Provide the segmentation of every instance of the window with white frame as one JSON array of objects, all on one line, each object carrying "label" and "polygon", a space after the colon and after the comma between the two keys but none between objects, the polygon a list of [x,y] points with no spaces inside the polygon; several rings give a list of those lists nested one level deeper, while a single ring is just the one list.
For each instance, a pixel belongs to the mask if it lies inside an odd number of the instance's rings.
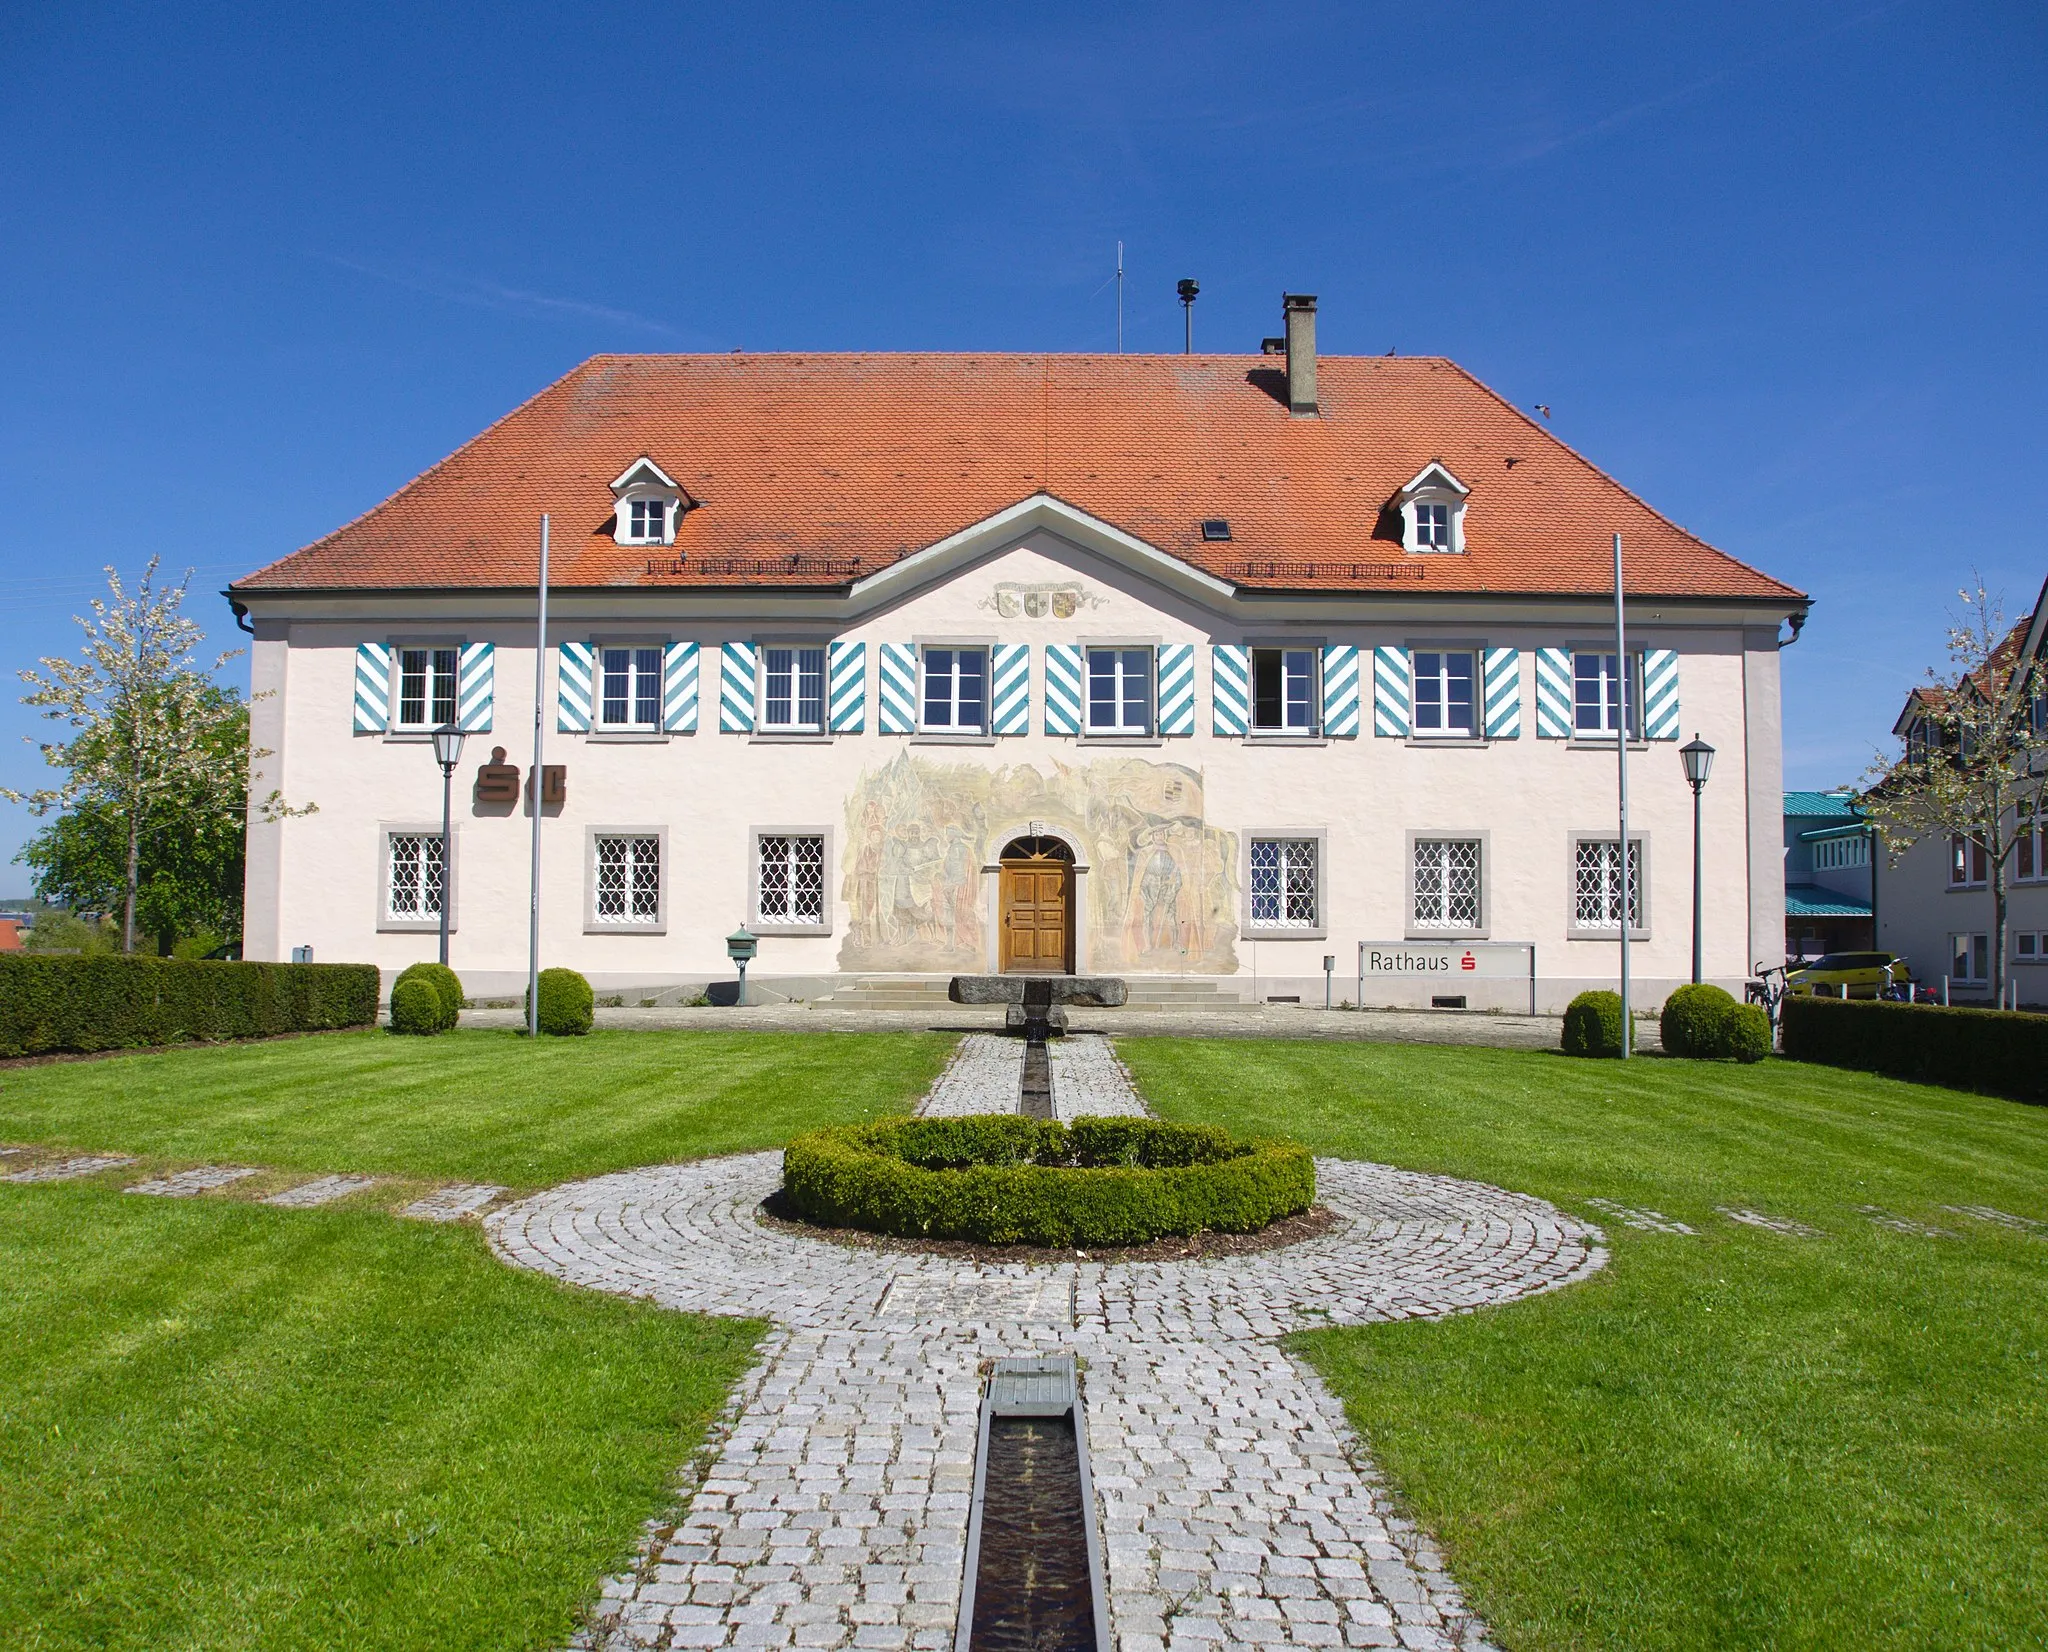
[{"label": "window with white frame", "polygon": [[1950,935],[1950,975],[1957,981],[1969,983],[1987,982],[1989,978],[1989,937],[1981,932]]},{"label": "window with white frame", "polygon": [[591,917],[594,926],[625,927],[656,925],[662,921],[661,843],[658,833],[593,833]]},{"label": "window with white frame", "polygon": [[1440,651],[1416,650],[1411,653],[1413,682],[1412,727],[1418,737],[1470,737],[1478,730],[1475,708],[1475,654],[1470,651]]},{"label": "window with white frame", "polygon": [[658,498],[638,498],[629,501],[629,538],[638,543],[667,543],[670,501]]},{"label": "window with white frame", "polygon": [[1625,687],[1629,738],[1640,737],[1640,659],[1632,654],[1625,663],[1616,654],[1579,650],[1573,654],[1574,692],[1574,734],[1581,738],[1614,735],[1619,727]]},{"label": "window with white frame", "polygon": [[1250,650],[1252,728],[1256,733],[1314,735],[1318,726],[1315,694],[1317,651],[1311,648],[1255,647]]},{"label": "window with white frame", "polygon": [[1093,735],[1145,735],[1151,733],[1151,677],[1153,650],[1147,647],[1100,647],[1087,649],[1088,700],[1087,731]]},{"label": "window with white frame", "polygon": [[2015,877],[2022,881],[2039,881],[2048,878],[2048,802],[2037,798],[2023,798],[2017,807],[2015,857]]},{"label": "window with white frame", "polygon": [[661,467],[643,455],[610,483],[616,506],[616,535],[622,543],[648,545],[673,543],[684,500],[682,490]]},{"label": "window with white frame", "polygon": [[1419,551],[1449,551],[1452,544],[1450,528],[1451,508],[1446,502],[1417,502],[1415,508],[1415,548]]},{"label": "window with white frame", "polygon": [[2015,961],[2021,963],[2048,963],[2048,932],[2032,931],[2015,931],[2014,936]]},{"label": "window with white frame", "polygon": [[1321,928],[1318,857],[1319,843],[1316,838],[1252,838],[1249,849],[1250,926],[1255,929],[1308,930]]},{"label": "window with white frame", "polygon": [[923,651],[923,690],[921,727],[927,732],[980,734],[987,730],[988,651],[985,647],[926,647]]},{"label": "window with white frame", "polygon": [[1949,839],[1949,887],[1954,888],[1983,887],[1989,880],[1989,854],[1982,840],[1954,833]]},{"label": "window with white frame", "polygon": [[1417,838],[1413,844],[1412,927],[1418,930],[1470,930],[1481,928],[1481,841],[1474,839]]},{"label": "window with white frame", "polygon": [[[1575,846],[1573,928],[1580,930],[1618,931],[1623,907],[1623,871],[1618,840],[1580,839]],[[1630,931],[1641,931],[1644,904],[1642,842],[1633,838],[1628,845],[1627,910]]]},{"label": "window with white frame", "polygon": [[825,891],[825,841],[822,834],[762,833],[757,837],[757,921],[766,925],[820,926],[826,922]]},{"label": "window with white frame", "polygon": [[664,650],[657,646],[607,646],[600,649],[600,693],[598,699],[598,722],[606,728],[654,729],[660,726]]},{"label": "window with white frame", "polygon": [[438,833],[392,832],[387,835],[386,901],[385,920],[396,924],[438,921],[442,911],[444,888],[443,840]]},{"label": "window with white frame", "polygon": [[1870,841],[1866,833],[1816,841],[1813,846],[1813,864],[1816,870],[1834,870],[1860,868],[1870,865]]},{"label": "window with white frame", "polygon": [[456,720],[459,653],[458,647],[399,646],[398,651],[398,691],[393,726],[402,729],[433,729]]},{"label": "window with white frame", "polygon": [[825,723],[825,648],[787,645],[767,645],[760,649],[761,679],[758,725],[765,730],[793,732],[821,732]]},{"label": "window with white frame", "polygon": [[1402,522],[1404,548],[1411,553],[1444,555],[1464,552],[1463,517],[1469,491],[1443,464],[1432,462],[1395,495],[1392,503]]}]

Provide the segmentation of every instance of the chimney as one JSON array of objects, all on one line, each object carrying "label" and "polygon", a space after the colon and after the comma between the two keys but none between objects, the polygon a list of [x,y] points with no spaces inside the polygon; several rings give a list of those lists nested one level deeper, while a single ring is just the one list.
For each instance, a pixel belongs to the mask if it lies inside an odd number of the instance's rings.
[{"label": "chimney", "polygon": [[1298,416],[1317,414],[1315,336],[1316,296],[1307,294],[1283,294],[1287,367],[1288,403],[1290,413]]}]

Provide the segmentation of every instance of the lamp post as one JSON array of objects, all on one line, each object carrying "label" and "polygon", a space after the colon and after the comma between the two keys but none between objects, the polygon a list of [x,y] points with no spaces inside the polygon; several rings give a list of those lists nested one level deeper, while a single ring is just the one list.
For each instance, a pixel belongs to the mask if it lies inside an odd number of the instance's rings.
[{"label": "lamp post", "polygon": [[1697,735],[1679,750],[1685,777],[1692,789],[1694,808],[1694,854],[1692,964],[1692,982],[1697,985],[1702,979],[1702,871],[1701,796],[1711,770],[1715,749]]},{"label": "lamp post", "polygon": [[465,732],[452,721],[435,728],[432,737],[434,756],[442,771],[444,780],[444,801],[441,843],[441,869],[439,944],[439,962],[445,967],[449,961],[450,908],[452,857],[452,775],[460,761]]}]

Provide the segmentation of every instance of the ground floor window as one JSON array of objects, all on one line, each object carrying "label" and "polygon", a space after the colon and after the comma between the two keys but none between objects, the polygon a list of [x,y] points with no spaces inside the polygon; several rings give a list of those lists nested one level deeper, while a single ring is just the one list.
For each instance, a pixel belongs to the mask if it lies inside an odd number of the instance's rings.
[{"label": "ground floor window", "polygon": [[438,920],[442,912],[444,884],[443,841],[439,833],[393,832],[387,835],[386,921],[400,923]]},{"label": "ground floor window", "polygon": [[[1584,930],[1615,930],[1619,929],[1623,897],[1622,870],[1618,840],[1581,839],[1575,846],[1573,928]],[[1644,905],[1642,841],[1631,839],[1628,857],[1628,926],[1633,931],[1642,930]]]},{"label": "ground floor window", "polygon": [[1413,845],[1412,926],[1419,930],[1470,930],[1481,928],[1481,843],[1475,839],[1416,838]]},{"label": "ground floor window", "polygon": [[1985,982],[1990,978],[1988,936],[1982,933],[1950,935],[1951,968],[1949,972],[1955,981],[1972,983]]},{"label": "ground floor window", "polygon": [[2048,932],[2018,931],[2014,937],[2016,961],[2023,963],[2039,963],[2048,962]]},{"label": "ground floor window", "polygon": [[764,833],[758,837],[757,919],[766,924],[817,926],[825,923],[825,844],[822,834]]},{"label": "ground floor window", "polygon": [[1320,929],[1318,857],[1318,841],[1313,838],[1253,838],[1249,853],[1250,918],[1253,929]]},{"label": "ground floor window", "polygon": [[597,834],[593,835],[592,923],[609,927],[658,924],[661,920],[661,844],[658,834]]},{"label": "ground floor window", "polygon": [[2048,878],[2048,809],[2034,799],[2021,799],[2017,813],[2016,834],[2015,875],[2020,881],[2031,881]]}]

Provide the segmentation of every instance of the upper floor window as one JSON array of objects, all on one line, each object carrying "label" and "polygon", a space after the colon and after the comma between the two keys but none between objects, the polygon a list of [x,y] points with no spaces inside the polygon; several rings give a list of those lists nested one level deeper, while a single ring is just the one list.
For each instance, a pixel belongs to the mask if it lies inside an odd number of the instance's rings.
[{"label": "upper floor window", "polygon": [[1463,520],[1469,489],[1441,463],[1431,463],[1394,496],[1392,507],[1400,516],[1405,549],[1412,553],[1431,554],[1461,554],[1465,549]]},{"label": "upper floor window", "polygon": [[676,523],[686,500],[682,490],[652,459],[643,455],[612,481],[611,488],[615,500],[617,537],[624,543],[646,545],[670,544],[674,541]]},{"label": "upper floor window", "polygon": [[1973,887],[1987,884],[1989,877],[1989,855],[1984,843],[1978,839],[1957,834],[1950,837],[1949,872],[1949,887]]},{"label": "upper floor window", "polygon": [[606,647],[601,649],[601,691],[598,708],[598,721],[603,727],[651,729],[660,725],[664,650],[659,647]]},{"label": "upper floor window", "polygon": [[923,652],[923,728],[928,732],[977,734],[986,731],[988,651],[983,648],[927,647]]},{"label": "upper floor window", "polygon": [[1105,648],[1087,650],[1088,694],[1087,730],[1090,734],[1143,735],[1151,733],[1151,671],[1153,650],[1149,648]]},{"label": "upper floor window", "polygon": [[823,647],[771,646],[761,648],[762,673],[759,722],[762,729],[793,732],[821,732],[824,724],[826,651]]},{"label": "upper floor window", "polygon": [[1413,687],[1413,730],[1417,736],[1472,736],[1476,731],[1474,688],[1476,659],[1471,651],[1416,651],[1412,653]]},{"label": "upper floor window", "polygon": [[1255,732],[1309,735],[1316,731],[1315,702],[1315,678],[1317,654],[1315,650],[1272,647],[1251,648],[1252,726]]},{"label": "upper floor window", "polygon": [[1619,727],[1625,689],[1629,737],[1639,739],[1641,730],[1640,658],[1631,654],[1625,664],[1617,654],[1580,651],[1573,654],[1574,688],[1574,733],[1582,737],[1615,734]]},{"label": "upper floor window", "polygon": [[456,716],[459,649],[454,647],[401,647],[398,651],[399,661],[396,727],[408,729],[432,729],[454,721]]},{"label": "upper floor window", "polygon": [[2048,807],[2041,799],[2021,799],[2017,810],[2015,860],[2015,872],[2018,879],[2030,881],[2048,879]]}]

